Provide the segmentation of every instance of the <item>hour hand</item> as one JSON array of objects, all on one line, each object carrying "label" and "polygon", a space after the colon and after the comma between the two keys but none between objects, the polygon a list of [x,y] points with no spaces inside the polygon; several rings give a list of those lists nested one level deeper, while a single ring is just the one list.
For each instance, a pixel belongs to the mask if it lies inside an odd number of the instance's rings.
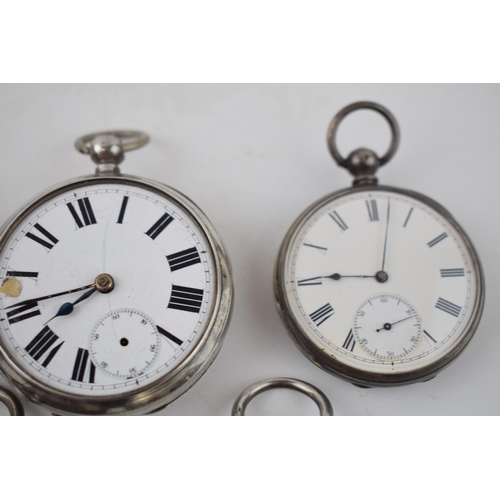
[{"label": "hour hand", "polygon": [[341,279],[342,278],[374,278],[377,276],[371,275],[341,275],[338,273],[334,273],[334,274],[326,276],[322,276],[322,278],[327,278],[332,279],[337,281]]},{"label": "hour hand", "polygon": [[68,302],[64,303],[59,309],[56,315],[49,319],[44,325],[46,325],[55,318],[61,316],[68,315],[72,313],[75,305],[90,297],[98,288],[93,287],[82,295],[76,301],[72,303]]},{"label": "hour hand", "polygon": [[343,278],[374,278],[377,276],[371,275],[340,275],[339,273],[335,273],[330,275],[324,276],[319,276],[311,278],[299,280],[297,282],[298,286],[322,285],[322,279],[332,279],[337,281]]}]

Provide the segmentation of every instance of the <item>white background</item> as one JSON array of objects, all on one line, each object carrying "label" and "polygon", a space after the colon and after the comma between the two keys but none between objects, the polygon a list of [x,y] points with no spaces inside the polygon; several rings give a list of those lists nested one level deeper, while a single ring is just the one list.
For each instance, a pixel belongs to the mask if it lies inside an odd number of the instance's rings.
[{"label": "white background", "polygon": [[[498,329],[499,275],[498,190],[500,159],[497,146],[500,128],[500,85],[433,85],[365,84],[167,85],[4,85],[0,86],[0,155],[2,178],[0,186],[0,218],[2,223],[26,201],[55,183],[94,171],[90,159],[73,150],[73,142],[79,135],[110,128],[135,128],[149,133],[152,141],[146,148],[126,154],[122,172],[162,181],[192,198],[210,218],[227,246],[232,261],[236,296],[232,322],[223,348],[211,368],[194,387],[159,415],[229,415],[234,398],[247,386],[266,377],[291,376],[315,384],[331,399],[336,415],[498,415],[500,411],[500,337]],[[415,190],[433,198],[451,212],[471,238],[482,262],[486,281],[486,305],[479,329],[465,352],[433,381],[394,389],[359,389],[316,368],[300,353],[289,338],[275,308],[272,286],[273,265],[281,242],[291,223],[304,209],[323,195],[351,185],[349,173],[335,165],[326,148],[326,131],[330,120],[341,107],[358,100],[373,100],[392,110],[401,128],[401,145],[394,159],[378,172],[379,183]],[[357,147],[367,146],[382,154],[389,143],[389,129],[381,117],[367,110],[347,117],[337,137],[344,156]],[[316,415],[315,404],[296,392],[280,390],[261,395],[250,404],[247,414]],[[47,412],[25,401],[26,414],[43,415]]]}]

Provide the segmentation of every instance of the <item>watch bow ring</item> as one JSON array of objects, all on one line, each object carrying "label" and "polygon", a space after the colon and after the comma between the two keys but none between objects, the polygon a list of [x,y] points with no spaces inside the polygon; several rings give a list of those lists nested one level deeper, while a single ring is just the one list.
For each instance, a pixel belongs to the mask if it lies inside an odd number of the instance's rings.
[{"label": "watch bow ring", "polygon": [[280,388],[291,389],[304,394],[312,399],[317,405],[321,416],[333,416],[334,412],[331,403],[325,394],[316,387],[306,382],[297,379],[282,377],[277,378],[270,378],[254,384],[245,389],[238,397],[234,403],[232,410],[232,416],[245,416],[246,408],[250,401],[258,395],[269,390]]}]

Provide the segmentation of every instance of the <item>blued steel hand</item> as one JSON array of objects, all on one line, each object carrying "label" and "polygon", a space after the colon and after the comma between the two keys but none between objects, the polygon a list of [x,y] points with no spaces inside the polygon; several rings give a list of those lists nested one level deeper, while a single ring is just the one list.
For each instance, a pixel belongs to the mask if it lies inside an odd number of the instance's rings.
[{"label": "blued steel hand", "polygon": [[390,199],[388,199],[387,212],[387,216],[386,229],[384,246],[383,253],[382,267],[381,269],[382,273],[384,270],[386,254],[387,246],[388,232],[390,213]]},{"label": "blued steel hand", "polygon": [[24,305],[29,304],[40,301],[68,294],[76,293],[77,292],[88,289],[95,286],[95,283],[93,283],[88,285],[74,289],[69,290],[62,292],[60,292],[49,295],[34,298],[22,301],[12,305],[3,309],[7,309]]},{"label": "blued steel hand", "polygon": [[379,329],[375,330],[378,332],[385,329],[385,330],[389,330],[393,327],[392,326],[396,324],[407,320],[413,317],[415,317],[415,315],[413,315],[400,320],[393,323],[385,323],[383,327]]},{"label": "blued steel hand", "polygon": [[334,273],[334,274],[327,276],[323,276],[320,278],[329,278],[335,280],[339,280],[342,278],[375,278],[375,276],[371,275],[341,275],[338,273]]},{"label": "blued steel hand", "polygon": [[68,315],[72,313],[75,305],[90,297],[90,296],[98,289],[94,287],[87,291],[74,302],[73,303],[67,302],[62,305],[59,309],[56,315],[47,321],[44,325],[46,325],[55,318],[64,315]]}]

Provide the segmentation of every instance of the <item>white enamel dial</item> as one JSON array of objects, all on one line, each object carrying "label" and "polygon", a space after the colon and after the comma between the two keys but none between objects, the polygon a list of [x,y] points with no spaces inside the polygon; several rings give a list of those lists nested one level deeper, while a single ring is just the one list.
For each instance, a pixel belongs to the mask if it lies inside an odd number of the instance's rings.
[{"label": "white enamel dial", "polygon": [[[208,326],[215,301],[216,279],[213,254],[204,234],[186,210],[160,193],[132,184],[102,181],[97,183],[60,192],[32,210],[15,226],[0,252],[0,275],[4,292],[0,297],[0,337],[9,355],[20,368],[45,385],[71,394],[99,396],[123,394],[154,383],[177,367],[195,348]],[[95,292],[83,298],[98,275],[108,273],[114,279],[114,288],[108,293]],[[61,293],[87,287],[68,294]]]},{"label": "white enamel dial", "polygon": [[[283,260],[283,293],[291,319],[307,342],[336,362],[356,370],[381,375],[399,374],[424,369],[443,358],[468,334],[471,317],[476,314],[479,277],[475,257],[463,236],[444,214],[429,203],[400,191],[380,188],[347,192],[313,208],[298,223],[285,249]],[[392,324],[408,317],[412,319]]]}]

